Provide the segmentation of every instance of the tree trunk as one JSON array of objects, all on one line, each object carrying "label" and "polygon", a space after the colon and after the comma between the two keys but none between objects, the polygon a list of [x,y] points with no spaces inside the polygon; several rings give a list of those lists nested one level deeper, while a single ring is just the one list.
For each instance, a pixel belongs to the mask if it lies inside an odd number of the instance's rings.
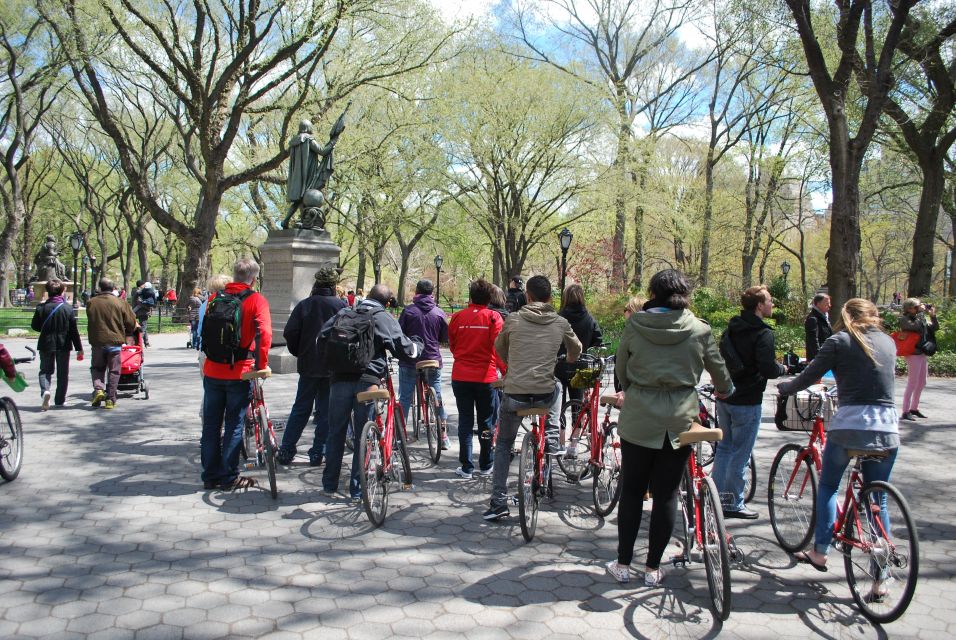
[{"label": "tree trunk", "polygon": [[712,144],[708,149],[705,165],[705,192],[704,215],[700,253],[700,266],[699,281],[701,286],[708,286],[709,280],[710,239],[712,231],[714,175],[714,148]]},{"label": "tree trunk", "polygon": [[618,147],[616,157],[613,164],[615,172],[618,176],[618,190],[614,199],[614,209],[615,215],[614,232],[612,240],[612,282],[613,291],[620,292],[625,283],[625,260],[626,200],[626,189],[628,173],[628,147],[631,138],[630,121],[624,108],[619,108]]},{"label": "tree trunk", "polygon": [[10,277],[17,269],[13,248],[19,233],[22,222],[25,216],[25,208],[21,186],[15,169],[8,173],[10,187],[11,207],[6,217],[6,225],[0,235],[0,307],[11,307],[10,294]]},{"label": "tree trunk", "polygon": [[830,126],[830,163],[832,176],[833,196],[829,250],[827,254],[827,287],[834,309],[840,309],[847,300],[858,295],[858,268],[861,244],[861,233],[859,219],[859,180],[861,160],[851,151],[846,116],[831,117]]},{"label": "tree trunk", "polygon": [[[633,248],[634,254],[633,273],[630,288],[635,291],[641,291],[643,287],[643,269],[645,257],[645,236],[643,232],[644,217],[645,211],[642,203],[638,201],[635,205],[634,212],[634,237]],[[637,170],[636,174],[632,174],[633,180],[637,188],[636,195],[643,194],[646,188],[648,169],[652,149],[645,148],[641,156],[641,163]]]},{"label": "tree trunk", "polygon": [[909,270],[909,278],[908,297],[922,297],[930,294],[934,259],[935,234],[945,186],[944,157],[937,150],[921,158],[920,165],[923,176],[922,189],[913,240],[912,260]]}]

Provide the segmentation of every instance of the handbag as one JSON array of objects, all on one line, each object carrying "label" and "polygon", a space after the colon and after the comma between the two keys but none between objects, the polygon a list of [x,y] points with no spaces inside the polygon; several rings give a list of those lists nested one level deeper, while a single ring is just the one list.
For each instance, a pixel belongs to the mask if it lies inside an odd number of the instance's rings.
[{"label": "handbag", "polygon": [[916,346],[916,350],[923,354],[927,356],[933,356],[937,351],[937,346],[936,342],[931,340],[926,339],[920,341]]},{"label": "handbag", "polygon": [[894,340],[896,347],[896,352],[898,357],[905,357],[915,354],[917,345],[920,340],[920,334],[912,331],[895,331],[890,335]]}]

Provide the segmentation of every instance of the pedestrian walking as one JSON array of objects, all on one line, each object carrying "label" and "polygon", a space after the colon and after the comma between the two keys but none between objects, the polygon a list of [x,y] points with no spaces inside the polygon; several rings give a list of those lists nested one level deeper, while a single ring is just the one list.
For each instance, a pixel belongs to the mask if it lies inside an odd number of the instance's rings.
[{"label": "pedestrian walking", "polygon": [[831,301],[829,295],[820,293],[814,296],[810,310],[805,319],[805,338],[806,358],[809,362],[815,357],[822,345],[833,333],[828,313],[831,307]]},{"label": "pedestrian walking", "polygon": [[115,409],[117,398],[117,387],[119,382],[121,363],[121,346],[126,343],[126,335],[132,335],[137,326],[137,319],[128,304],[113,295],[114,284],[109,278],[102,278],[98,285],[99,292],[92,297],[86,311],[88,324],[88,339],[91,349],[91,372],[94,390],[91,403],[95,407],[102,405],[107,409]]},{"label": "pedestrian walking", "polygon": [[45,286],[48,296],[47,300],[36,307],[30,326],[39,333],[36,347],[40,361],[39,382],[41,397],[41,410],[45,411],[49,409],[51,400],[51,378],[55,371],[57,378],[57,384],[54,405],[59,407],[64,405],[68,388],[70,352],[75,349],[78,362],[85,358],[77,324],[76,311],[66,301],[63,295],[65,284],[57,279],[50,279]]}]

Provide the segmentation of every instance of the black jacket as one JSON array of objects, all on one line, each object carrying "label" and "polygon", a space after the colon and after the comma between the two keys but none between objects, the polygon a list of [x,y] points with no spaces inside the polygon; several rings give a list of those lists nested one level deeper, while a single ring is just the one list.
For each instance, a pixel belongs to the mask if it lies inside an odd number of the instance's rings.
[{"label": "black jacket", "polygon": [[813,307],[805,320],[805,338],[806,356],[807,360],[811,360],[815,357],[823,343],[833,334],[833,330],[829,321],[825,314],[821,313],[817,308]]},{"label": "black jacket", "polygon": [[[32,329],[40,332],[37,343],[37,350],[41,352],[68,351],[72,349],[79,351],[83,350],[77,324],[76,312],[70,304],[65,302],[58,308],[59,301],[53,302],[48,301],[37,305],[31,324]],[[53,314],[48,321],[47,317]]]},{"label": "black jacket", "polygon": [[[593,317],[584,307],[577,305],[573,306],[569,305],[559,311],[558,315],[566,319],[569,323],[582,345],[582,348],[585,352],[589,348],[603,344],[603,339],[602,332],[597,322]],[[563,343],[559,351],[559,355],[565,353],[565,349]]]},{"label": "black jacket", "polygon": [[920,341],[917,346],[915,353],[919,355],[923,354],[920,345],[926,341],[936,341],[936,332],[939,328],[939,324],[938,319],[934,316],[928,316],[923,313],[919,313],[913,316],[902,314],[900,317],[899,330],[917,332],[921,337]]},{"label": "black jacket", "polygon": [[506,307],[509,313],[513,313],[519,311],[521,307],[527,304],[527,300],[525,292],[518,288],[508,288],[506,296]]},{"label": "black jacket", "polygon": [[283,335],[290,353],[297,357],[297,371],[300,376],[315,377],[330,377],[325,361],[325,341],[318,339],[321,330],[326,321],[347,305],[346,301],[339,298],[332,289],[322,288],[316,294],[300,301],[293,310],[283,331]]},{"label": "black jacket", "polygon": [[[375,325],[375,333],[374,338],[375,354],[363,374],[332,373],[331,382],[364,380],[372,384],[379,384],[388,371],[386,351],[398,358],[416,359],[423,349],[423,344],[420,339],[407,337],[403,332],[396,318],[386,311],[383,305],[367,297],[355,308],[368,307],[374,315]],[[319,335],[323,341],[327,339],[335,322],[335,315],[325,322]],[[344,312],[343,308],[336,316]]]},{"label": "black jacket", "polygon": [[777,378],[786,373],[786,367],[776,362],[773,329],[752,311],[743,310],[740,315],[731,319],[727,330],[730,334],[730,339],[745,367],[741,373],[732,377],[735,389],[734,394],[725,402],[735,405],[757,405],[762,403],[762,397],[767,385],[767,380]]}]

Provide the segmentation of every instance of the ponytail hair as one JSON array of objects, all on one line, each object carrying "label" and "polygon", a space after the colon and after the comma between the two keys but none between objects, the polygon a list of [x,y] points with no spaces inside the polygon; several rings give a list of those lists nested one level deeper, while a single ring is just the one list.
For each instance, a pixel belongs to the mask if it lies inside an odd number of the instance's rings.
[{"label": "ponytail hair", "polygon": [[876,366],[880,366],[875,357],[872,345],[863,338],[863,334],[872,328],[882,329],[882,319],[875,304],[868,300],[857,298],[852,298],[846,302],[841,310],[840,317],[835,324],[834,331],[846,330],[852,339],[856,341]]}]

